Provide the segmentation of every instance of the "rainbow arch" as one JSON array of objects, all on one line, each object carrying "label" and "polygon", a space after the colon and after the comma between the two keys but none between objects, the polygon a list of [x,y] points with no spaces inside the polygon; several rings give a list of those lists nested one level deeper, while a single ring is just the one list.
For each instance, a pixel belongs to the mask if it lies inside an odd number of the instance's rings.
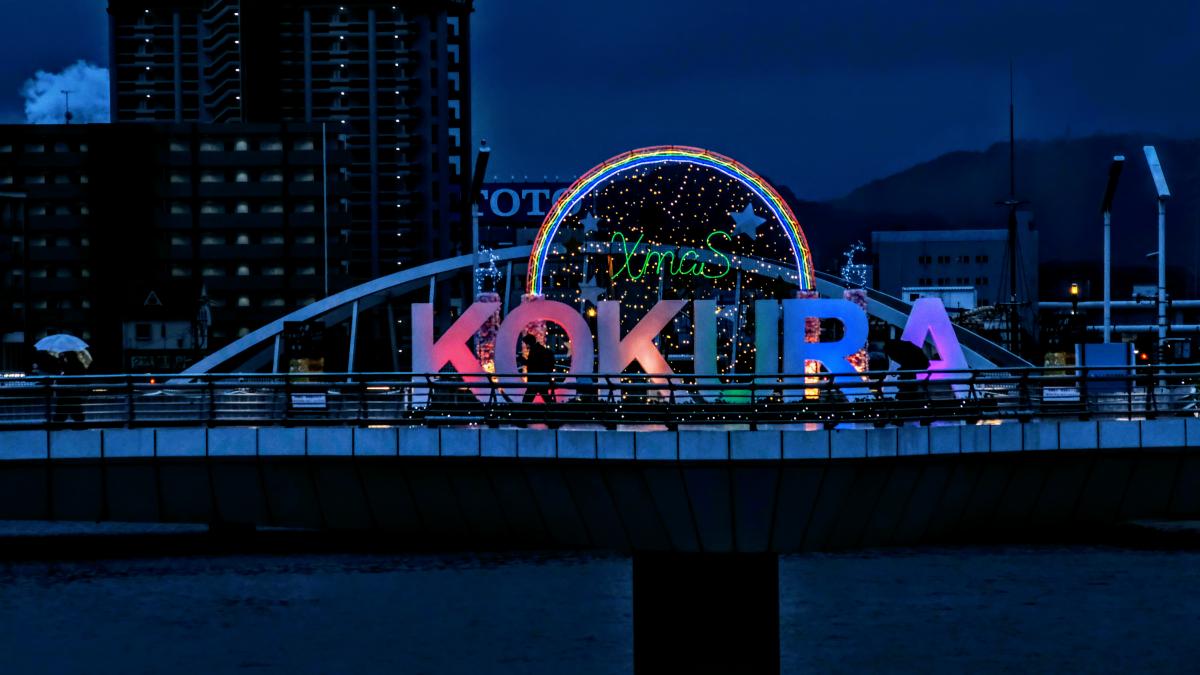
[{"label": "rainbow arch", "polygon": [[737,161],[713,151],[685,146],[653,146],[633,150],[609,159],[593,168],[576,180],[551,206],[535,238],[530,256],[527,291],[532,294],[542,295],[542,278],[554,238],[561,223],[592,190],[622,172],[650,165],[672,163],[692,164],[714,169],[746,185],[768,208],[784,228],[794,253],[800,289],[808,290],[815,289],[815,274],[810,250],[805,236],[793,212],[774,188],[757,174]]}]

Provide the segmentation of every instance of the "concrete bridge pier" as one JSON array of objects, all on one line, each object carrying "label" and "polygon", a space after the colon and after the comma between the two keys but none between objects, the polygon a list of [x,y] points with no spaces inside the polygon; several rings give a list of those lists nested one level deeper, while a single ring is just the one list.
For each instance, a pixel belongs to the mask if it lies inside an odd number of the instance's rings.
[{"label": "concrete bridge pier", "polygon": [[660,673],[741,673],[777,675],[780,671],[778,555],[773,553],[635,553],[633,557],[633,607],[635,672],[639,675],[656,675]]}]

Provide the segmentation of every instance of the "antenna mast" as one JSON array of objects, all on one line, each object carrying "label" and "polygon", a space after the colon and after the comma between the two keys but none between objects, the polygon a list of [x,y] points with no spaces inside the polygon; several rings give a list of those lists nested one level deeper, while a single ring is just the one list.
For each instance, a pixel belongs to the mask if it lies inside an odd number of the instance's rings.
[{"label": "antenna mast", "polygon": [[1027,203],[1016,196],[1015,164],[1015,116],[1013,70],[1012,60],[1010,58],[1009,69],[1009,175],[1010,181],[1008,198],[996,204],[1008,207],[1008,220],[1007,247],[1009,292],[1008,313],[1008,331],[1007,348],[1014,353],[1021,354],[1021,327],[1020,304],[1018,296],[1018,223],[1017,214],[1018,206]]},{"label": "antenna mast", "polygon": [[69,101],[69,97],[71,90],[64,90],[59,91],[64,95],[65,103],[65,111],[64,116],[65,124],[69,125],[73,117],[72,113],[70,112]]}]

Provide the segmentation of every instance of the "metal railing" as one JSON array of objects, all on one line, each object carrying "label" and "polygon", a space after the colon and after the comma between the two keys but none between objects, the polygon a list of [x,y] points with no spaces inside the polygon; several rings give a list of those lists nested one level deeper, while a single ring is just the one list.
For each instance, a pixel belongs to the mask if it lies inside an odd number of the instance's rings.
[{"label": "metal railing", "polygon": [[0,379],[0,429],[193,425],[547,425],[582,424],[603,426],[737,424],[755,428],[762,425],[812,423],[829,427],[847,423],[877,425],[958,420],[969,422],[1057,417],[1140,418],[1200,415],[1200,365],[1104,368],[1037,368],[943,371],[930,378],[927,372],[893,371],[855,375],[812,374],[723,376],[599,374],[580,376],[553,375],[555,402],[523,401],[524,376],[384,373],[302,374],[110,375]]}]

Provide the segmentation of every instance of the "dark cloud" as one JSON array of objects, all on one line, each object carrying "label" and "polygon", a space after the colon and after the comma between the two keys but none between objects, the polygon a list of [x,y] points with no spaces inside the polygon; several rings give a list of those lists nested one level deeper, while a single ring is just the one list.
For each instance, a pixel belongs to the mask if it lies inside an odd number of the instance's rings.
[{"label": "dark cloud", "polygon": [[58,73],[39,71],[23,87],[26,122],[32,124],[58,124],[64,121],[69,106],[73,121],[80,123],[108,122],[110,114],[109,97],[109,77],[108,70],[80,60]]}]

